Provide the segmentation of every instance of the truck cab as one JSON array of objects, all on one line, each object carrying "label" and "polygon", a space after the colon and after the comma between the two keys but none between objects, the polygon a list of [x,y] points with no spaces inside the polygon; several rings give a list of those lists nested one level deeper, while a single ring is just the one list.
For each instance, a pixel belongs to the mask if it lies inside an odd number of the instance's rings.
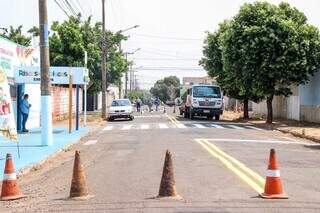
[{"label": "truck cab", "polygon": [[215,85],[192,85],[187,91],[187,96],[185,104],[185,109],[184,116],[187,118],[194,119],[194,116],[206,116],[209,120],[215,118],[215,120],[219,120],[221,115],[223,114],[223,99],[220,87]]}]

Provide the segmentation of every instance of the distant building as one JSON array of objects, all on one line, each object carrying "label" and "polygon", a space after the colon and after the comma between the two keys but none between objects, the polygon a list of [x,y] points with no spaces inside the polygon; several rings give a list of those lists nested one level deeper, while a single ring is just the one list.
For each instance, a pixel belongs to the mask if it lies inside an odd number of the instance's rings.
[{"label": "distant building", "polygon": [[183,86],[185,86],[197,84],[212,84],[214,81],[214,79],[208,76],[203,76],[205,77],[183,77]]},{"label": "distant building", "polygon": [[[278,96],[274,97],[273,104],[273,114],[275,118],[281,118],[319,123],[320,123],[320,82],[320,71],[310,77],[310,81],[307,85],[292,86],[291,90],[293,94],[287,98],[282,96]],[[253,111],[255,114],[266,115],[267,113],[267,107],[265,101],[258,104],[253,103]]]}]

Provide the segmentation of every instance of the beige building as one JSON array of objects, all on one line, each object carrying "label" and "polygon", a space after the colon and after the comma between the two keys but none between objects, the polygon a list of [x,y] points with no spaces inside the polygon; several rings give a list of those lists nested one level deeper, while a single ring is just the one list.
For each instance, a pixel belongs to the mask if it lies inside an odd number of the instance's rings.
[{"label": "beige building", "polygon": [[182,83],[185,87],[185,85],[202,84],[213,84],[211,83],[215,80],[214,79],[208,76],[203,76],[205,77],[183,77],[183,79]]}]

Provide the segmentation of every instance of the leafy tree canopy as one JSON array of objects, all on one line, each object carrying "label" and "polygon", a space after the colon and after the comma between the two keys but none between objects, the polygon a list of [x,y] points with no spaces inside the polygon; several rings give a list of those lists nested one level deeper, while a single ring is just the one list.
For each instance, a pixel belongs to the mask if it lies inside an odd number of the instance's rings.
[{"label": "leafy tree canopy", "polygon": [[150,106],[152,106],[153,102],[153,100],[152,96],[150,92],[145,90],[141,90],[143,91],[131,91],[128,93],[128,97],[133,103],[136,99],[140,98],[143,104]]},{"label": "leafy tree canopy", "polygon": [[166,78],[157,81],[151,89],[150,91],[153,96],[158,97],[159,97],[161,101],[165,102],[168,100],[173,100],[177,97],[178,97],[179,92],[180,82],[179,78],[175,76],[170,76],[168,77],[164,77]]},{"label": "leafy tree canopy", "polygon": [[[86,21],[82,21],[80,16],[76,17],[72,16],[70,18],[62,23],[54,22],[51,28],[53,32],[49,39],[50,41],[50,61],[52,66],[84,66],[84,51],[86,50],[88,54],[88,64],[87,64],[91,81],[90,83],[89,92],[96,92],[101,91],[101,74],[102,30],[102,24],[99,22],[92,25],[90,16]],[[122,73],[127,71],[129,63],[123,56],[122,52],[119,51],[118,45],[122,40],[127,39],[122,34],[118,33],[115,34],[107,30],[107,48],[108,52],[107,59],[107,68],[108,72],[107,77],[108,84],[114,83],[118,83],[122,75]]]},{"label": "leafy tree canopy", "polygon": [[217,76],[218,83],[232,96],[238,98],[243,95],[254,101],[259,101],[267,98],[268,112],[267,122],[272,122],[272,101],[274,95],[282,95],[287,96],[291,94],[290,87],[293,84],[304,84],[308,82],[310,76],[320,68],[320,39],[319,32],[317,28],[307,23],[307,18],[303,13],[292,7],[287,3],[282,3],[278,6],[265,2],[256,2],[251,4],[247,3],[243,5],[237,15],[230,20],[225,22],[220,25],[220,29],[216,32],[208,35],[205,46],[204,51],[205,58],[200,62],[205,68],[211,76]]},{"label": "leafy tree canopy", "polygon": [[31,38],[30,36],[26,36],[22,34],[22,30],[23,26],[21,25],[16,28],[16,29],[12,26],[9,27],[9,29],[5,28],[3,28],[3,33],[0,34],[2,36],[12,41],[24,46],[29,46],[31,43]]}]

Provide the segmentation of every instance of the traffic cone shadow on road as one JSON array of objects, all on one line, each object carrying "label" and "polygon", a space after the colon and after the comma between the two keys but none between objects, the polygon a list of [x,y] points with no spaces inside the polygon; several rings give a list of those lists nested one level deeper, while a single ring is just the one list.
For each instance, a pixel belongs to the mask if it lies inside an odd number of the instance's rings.
[{"label": "traffic cone shadow on road", "polygon": [[4,172],[2,185],[1,194],[0,200],[4,201],[8,200],[12,200],[19,199],[25,197],[20,191],[17,181],[17,177],[15,171],[12,158],[12,155],[8,153],[6,156],[6,160]]},{"label": "traffic cone shadow on road", "polygon": [[93,196],[91,195],[89,195],[89,191],[86,183],[86,179],[84,169],[80,159],[80,151],[76,150],[75,152],[75,156],[74,163],[72,179],[70,193],[70,198],[73,199],[79,199],[79,200],[83,199],[87,199]]},{"label": "traffic cone shadow on road", "polygon": [[172,155],[168,149],[166,152],[164,166],[163,165],[163,170],[162,177],[160,185],[159,193],[157,198],[168,198],[181,199],[181,197],[177,194],[174,176],[172,159]]},{"label": "traffic cone shadow on road", "polygon": [[287,199],[288,197],[283,190],[282,183],[280,176],[280,172],[275,150],[276,149],[271,149],[270,152],[269,163],[266,178],[265,187],[264,191],[260,196],[260,197],[268,199]]}]

